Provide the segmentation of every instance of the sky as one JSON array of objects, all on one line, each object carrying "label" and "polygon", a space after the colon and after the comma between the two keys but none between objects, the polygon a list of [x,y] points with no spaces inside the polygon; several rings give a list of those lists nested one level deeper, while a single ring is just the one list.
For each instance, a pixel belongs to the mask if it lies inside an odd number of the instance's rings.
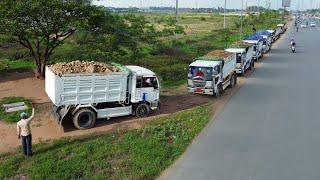
[{"label": "sky", "polygon": [[[152,6],[163,6],[170,7],[170,6],[174,7],[176,0],[93,0],[93,4],[100,5],[110,7],[142,7],[144,8]],[[224,5],[224,0],[179,0],[179,7],[194,7],[192,8],[200,7],[198,8],[207,7],[216,7]],[[308,9],[312,6],[314,8],[319,8],[320,4],[320,0],[291,0],[291,10],[296,10],[299,6],[301,10]],[[248,0],[244,0],[244,7],[247,1],[247,6],[258,5],[258,2],[262,6],[266,7],[266,1],[271,1],[271,8],[276,9],[280,8],[282,4],[282,0]],[[236,8],[241,9],[242,0],[227,0],[227,8],[234,9]]]}]

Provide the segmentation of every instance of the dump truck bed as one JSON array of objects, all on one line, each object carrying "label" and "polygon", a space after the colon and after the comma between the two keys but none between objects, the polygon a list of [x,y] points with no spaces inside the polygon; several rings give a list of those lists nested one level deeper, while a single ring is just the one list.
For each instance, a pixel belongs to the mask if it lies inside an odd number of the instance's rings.
[{"label": "dump truck bed", "polygon": [[45,89],[47,94],[53,103],[57,106],[67,105],[88,104],[108,102],[122,102],[126,101],[128,81],[129,72],[125,71],[121,72],[114,72],[110,74],[99,74],[95,73],[89,74],[68,74],[61,76],[56,75],[49,67],[46,67],[46,72]]}]

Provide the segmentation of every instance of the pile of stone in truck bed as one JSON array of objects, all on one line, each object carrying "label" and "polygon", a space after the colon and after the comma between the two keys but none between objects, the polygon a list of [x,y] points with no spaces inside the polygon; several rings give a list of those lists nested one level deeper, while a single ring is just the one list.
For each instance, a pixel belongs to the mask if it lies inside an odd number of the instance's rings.
[{"label": "pile of stone in truck bed", "polygon": [[50,69],[57,75],[61,76],[65,74],[87,74],[92,73],[109,74],[113,72],[119,72],[119,69],[112,65],[99,62],[89,61],[71,61],[73,62],[65,63],[57,63],[49,66]]}]

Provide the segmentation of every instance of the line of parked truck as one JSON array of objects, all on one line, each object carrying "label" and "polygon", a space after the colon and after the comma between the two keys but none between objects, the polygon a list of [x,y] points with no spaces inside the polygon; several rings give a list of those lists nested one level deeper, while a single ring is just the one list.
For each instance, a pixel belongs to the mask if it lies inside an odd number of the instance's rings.
[{"label": "line of parked truck", "polygon": [[188,77],[188,92],[193,93],[220,96],[225,89],[229,87],[232,88],[237,84],[237,75],[241,75],[244,76],[247,70],[252,70],[254,67],[254,63],[263,57],[263,55],[271,50],[272,43],[276,41],[287,29],[286,24],[278,24],[274,30],[261,30],[233,44],[229,47],[223,50],[214,50],[203,56],[195,59],[189,66]]},{"label": "line of parked truck", "polygon": [[[152,110],[157,110],[160,106],[160,86],[158,78],[155,73],[148,69],[137,66],[123,66],[114,64],[118,71],[106,74],[96,73],[56,75],[48,66],[46,72],[45,90],[48,96],[54,104],[53,111],[60,125],[65,121],[72,120],[75,127],[79,129],[87,129],[93,127],[98,119],[109,119],[115,117],[130,115],[135,115],[138,117],[145,117],[149,115]],[[206,55],[195,59],[189,66],[188,79],[188,92],[220,96],[223,91],[228,87],[234,87],[237,82],[237,74],[244,75],[246,71],[254,68],[254,62],[262,58],[264,53],[270,51],[272,43],[278,39],[286,30],[286,24],[279,24],[275,30],[262,30],[242,40],[235,43],[225,50],[217,50],[210,52]]]}]

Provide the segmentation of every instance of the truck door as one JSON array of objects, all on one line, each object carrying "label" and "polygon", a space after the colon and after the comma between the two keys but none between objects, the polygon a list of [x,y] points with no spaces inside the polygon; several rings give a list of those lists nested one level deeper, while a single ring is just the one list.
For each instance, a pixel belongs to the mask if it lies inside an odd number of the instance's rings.
[{"label": "truck door", "polygon": [[154,102],[155,100],[159,100],[159,96],[160,92],[159,85],[158,81],[156,77],[137,77],[136,95],[136,99],[140,99],[138,100],[143,101]]}]

